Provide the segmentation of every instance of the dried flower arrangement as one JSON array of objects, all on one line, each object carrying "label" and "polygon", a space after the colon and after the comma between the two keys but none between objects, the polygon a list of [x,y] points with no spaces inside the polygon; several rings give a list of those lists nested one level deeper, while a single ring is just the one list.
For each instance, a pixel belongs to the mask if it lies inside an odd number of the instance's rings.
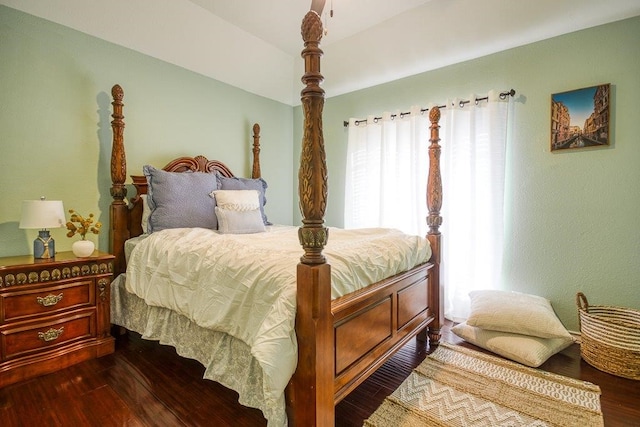
[{"label": "dried flower arrangement", "polygon": [[[70,209],[69,212],[71,214],[70,221],[66,223],[66,228],[70,231],[67,233],[67,237],[72,237],[76,234],[80,235],[82,240],[85,240],[87,233],[99,234],[102,225],[99,221],[94,223],[94,214],[90,213],[88,217],[85,218],[72,209]],[[77,223],[78,225],[74,224]]]}]

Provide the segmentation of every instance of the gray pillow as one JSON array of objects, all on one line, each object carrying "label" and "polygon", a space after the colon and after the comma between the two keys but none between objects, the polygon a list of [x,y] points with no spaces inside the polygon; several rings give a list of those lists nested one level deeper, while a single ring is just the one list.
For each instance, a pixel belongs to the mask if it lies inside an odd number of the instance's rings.
[{"label": "gray pillow", "polygon": [[217,219],[215,215],[215,200],[209,195],[212,191],[218,189],[216,174],[199,172],[167,172],[145,164],[143,171],[148,183],[148,203],[151,210],[148,223],[148,233],[173,228],[189,228],[198,227],[212,229],[217,229]]},{"label": "gray pillow", "polygon": [[266,182],[261,178],[256,179],[240,178],[235,177],[229,178],[216,174],[218,181],[218,189],[223,190],[257,190],[259,193],[260,211],[264,225],[272,225],[268,220],[264,212],[264,206],[266,203],[265,191],[268,186]]}]

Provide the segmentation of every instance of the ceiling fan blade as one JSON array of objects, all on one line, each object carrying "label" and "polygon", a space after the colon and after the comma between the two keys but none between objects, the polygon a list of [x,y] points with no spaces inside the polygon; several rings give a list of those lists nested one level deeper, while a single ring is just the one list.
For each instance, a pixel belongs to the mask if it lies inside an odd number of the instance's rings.
[{"label": "ceiling fan blade", "polygon": [[312,0],[310,10],[311,10],[315,11],[318,15],[322,16],[323,9],[325,5],[326,0]]}]

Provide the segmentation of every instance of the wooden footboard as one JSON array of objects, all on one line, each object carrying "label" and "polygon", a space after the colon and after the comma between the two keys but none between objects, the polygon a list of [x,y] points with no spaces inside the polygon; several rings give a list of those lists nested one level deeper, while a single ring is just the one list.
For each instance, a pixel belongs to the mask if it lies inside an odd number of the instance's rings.
[{"label": "wooden footboard", "polygon": [[429,263],[381,282],[335,300],[331,303],[334,322],[335,362],[334,385],[334,403],[338,403],[342,399],[380,366],[411,338],[423,330],[435,319],[435,312],[429,308],[429,273],[435,265]]}]

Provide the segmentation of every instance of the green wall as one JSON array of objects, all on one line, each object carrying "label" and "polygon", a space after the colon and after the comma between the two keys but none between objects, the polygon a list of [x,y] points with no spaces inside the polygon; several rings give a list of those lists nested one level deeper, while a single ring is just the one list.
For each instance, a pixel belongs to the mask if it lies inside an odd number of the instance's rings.
[{"label": "green wall", "polygon": [[[537,294],[549,298],[561,319],[569,329],[578,330],[575,293],[583,291],[591,304],[609,304],[640,308],[640,42],[640,17],[631,19],[554,38],[334,98],[328,92],[323,119],[329,178],[329,196],[326,220],[328,225],[342,226],[347,133],[342,120],[399,109],[404,112],[411,106],[445,102],[448,98],[467,97],[472,93],[484,94],[491,89],[516,89],[514,135],[508,149],[505,253],[503,281],[498,287]],[[596,85],[602,83],[612,83],[611,136],[613,144],[605,149],[550,153],[550,95],[554,93]],[[301,107],[296,107],[294,114],[295,157],[299,159],[302,116]],[[331,45],[324,48],[325,57],[331,55]],[[293,223],[299,223],[300,215],[296,211]]]},{"label": "green wall", "polygon": [[[161,167],[176,156],[203,154],[208,158],[223,160],[238,176],[249,176],[251,172],[251,126],[257,121],[262,127],[261,173],[268,183],[266,213],[273,222],[288,224],[292,221],[293,206],[291,173],[293,160],[292,135],[292,107],[258,96],[150,57],[4,6],[0,6],[0,145],[0,181],[2,200],[0,207],[0,256],[29,254],[38,231],[18,229],[21,201],[45,195],[50,200],[63,200],[66,209],[73,208],[84,214],[93,213],[108,224],[110,197],[111,104],[111,87],[118,82],[124,89],[125,141],[129,174],[139,174],[146,162]],[[66,237],[63,228],[52,231],[57,250],[69,250],[73,240]],[[92,237],[101,250],[108,251],[108,228],[101,235]]]}]

